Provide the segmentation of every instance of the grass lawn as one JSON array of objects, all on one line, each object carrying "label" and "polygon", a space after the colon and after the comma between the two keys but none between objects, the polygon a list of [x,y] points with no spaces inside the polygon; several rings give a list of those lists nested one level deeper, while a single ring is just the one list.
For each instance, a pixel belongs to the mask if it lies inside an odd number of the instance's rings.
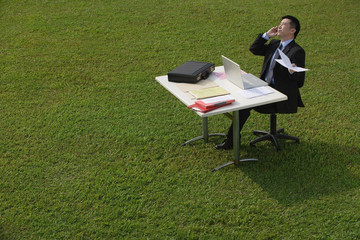
[{"label": "grass lawn", "polygon": [[[101,1],[65,0],[39,1],[2,0],[0,7],[0,239],[360,239],[360,133],[359,36],[360,2],[356,0],[259,0],[225,1],[193,0]],[[221,53],[240,63],[244,70],[259,75],[263,59],[250,53],[249,46],[259,33],[263,33],[280,22],[280,16],[291,14],[299,18],[302,28],[296,41],[306,50],[306,80],[301,92],[306,107],[294,115],[280,115],[277,123],[290,134],[300,137],[300,144],[280,142],[283,150],[278,152],[270,143],[260,143],[256,149],[249,146],[253,129],[269,129],[269,117],[254,112],[243,129],[241,152],[242,157],[256,157],[262,161],[242,163],[240,167],[228,167],[216,172],[209,170],[231,160],[232,151],[214,151],[214,145],[222,141],[221,137],[211,138],[209,144],[199,141],[181,148],[180,143],[201,134],[202,120],[155,81],[156,76],[163,75],[188,60],[213,62],[221,66]],[[230,122],[225,116],[209,117],[209,131],[226,132]]]}]

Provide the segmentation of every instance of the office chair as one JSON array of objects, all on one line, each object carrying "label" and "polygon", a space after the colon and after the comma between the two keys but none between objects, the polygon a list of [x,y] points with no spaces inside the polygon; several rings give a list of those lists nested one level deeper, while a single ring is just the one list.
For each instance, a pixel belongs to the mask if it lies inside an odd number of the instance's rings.
[{"label": "office chair", "polygon": [[255,146],[255,144],[262,141],[267,140],[268,140],[272,141],[277,149],[278,150],[280,150],[280,147],[278,143],[278,139],[294,140],[297,143],[299,143],[299,138],[297,137],[292,136],[283,134],[284,130],[283,128],[277,130],[276,122],[277,120],[277,116],[275,113],[271,113],[270,116],[270,132],[263,131],[257,130],[253,131],[254,135],[260,136],[262,136],[250,142],[250,146],[256,147]]}]

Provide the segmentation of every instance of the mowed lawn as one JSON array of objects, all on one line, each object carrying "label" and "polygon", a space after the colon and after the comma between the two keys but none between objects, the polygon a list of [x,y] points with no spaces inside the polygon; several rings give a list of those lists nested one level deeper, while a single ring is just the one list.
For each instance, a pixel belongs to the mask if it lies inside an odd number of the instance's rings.
[{"label": "mowed lawn", "polygon": [[[129,1],[37,0],[33,1],[5,0],[0,2],[0,239],[360,239],[360,233],[360,109],[359,38],[360,2],[356,0],[257,0]],[[213,148],[223,137],[214,137],[207,143],[200,141],[180,148],[183,142],[202,134],[202,119],[184,105],[155,81],[155,77],[163,75],[188,60],[213,62],[219,67],[222,54],[240,63],[245,71],[259,75],[263,59],[250,53],[248,48],[256,36],[279,24],[282,15],[293,14],[300,20],[302,28],[296,40],[306,50],[306,80],[301,92],[306,107],[291,115],[278,115],[278,125],[285,128],[286,133],[300,137],[300,144],[281,141],[282,151],[276,151],[272,144],[264,142],[253,148],[248,143],[255,138],[251,130],[269,128],[269,116],[253,112],[242,132],[241,157],[257,157],[261,161],[243,163],[238,167],[230,166],[215,173],[212,169],[232,159],[232,151],[217,151]],[[222,115],[209,118],[209,132],[226,132],[231,121]]]}]

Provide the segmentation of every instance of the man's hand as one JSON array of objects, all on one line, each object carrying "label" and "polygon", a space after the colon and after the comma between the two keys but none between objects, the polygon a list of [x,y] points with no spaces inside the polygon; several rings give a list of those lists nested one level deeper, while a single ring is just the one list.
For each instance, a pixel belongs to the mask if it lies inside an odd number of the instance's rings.
[{"label": "man's hand", "polygon": [[267,31],[267,33],[266,33],[269,38],[272,38],[277,36],[278,28],[278,26],[274,27]]},{"label": "man's hand", "polygon": [[[290,69],[287,70],[292,74],[295,72],[294,70]],[[292,67],[297,67],[297,65],[293,63],[292,62]]]}]

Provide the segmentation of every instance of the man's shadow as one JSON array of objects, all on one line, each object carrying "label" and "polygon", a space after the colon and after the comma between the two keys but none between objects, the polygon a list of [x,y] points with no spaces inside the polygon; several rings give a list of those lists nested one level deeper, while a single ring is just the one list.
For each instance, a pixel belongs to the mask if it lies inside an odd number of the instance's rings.
[{"label": "man's shadow", "polygon": [[273,144],[267,141],[255,147],[245,146],[241,146],[248,156],[256,157],[260,160],[254,164],[247,162],[241,164],[240,169],[261,187],[273,198],[283,205],[290,205],[310,199],[317,198],[323,196],[349,191],[360,186],[360,149],[346,146],[330,145],[324,142],[312,143],[302,141],[299,144],[280,141],[282,149],[278,152]]}]

